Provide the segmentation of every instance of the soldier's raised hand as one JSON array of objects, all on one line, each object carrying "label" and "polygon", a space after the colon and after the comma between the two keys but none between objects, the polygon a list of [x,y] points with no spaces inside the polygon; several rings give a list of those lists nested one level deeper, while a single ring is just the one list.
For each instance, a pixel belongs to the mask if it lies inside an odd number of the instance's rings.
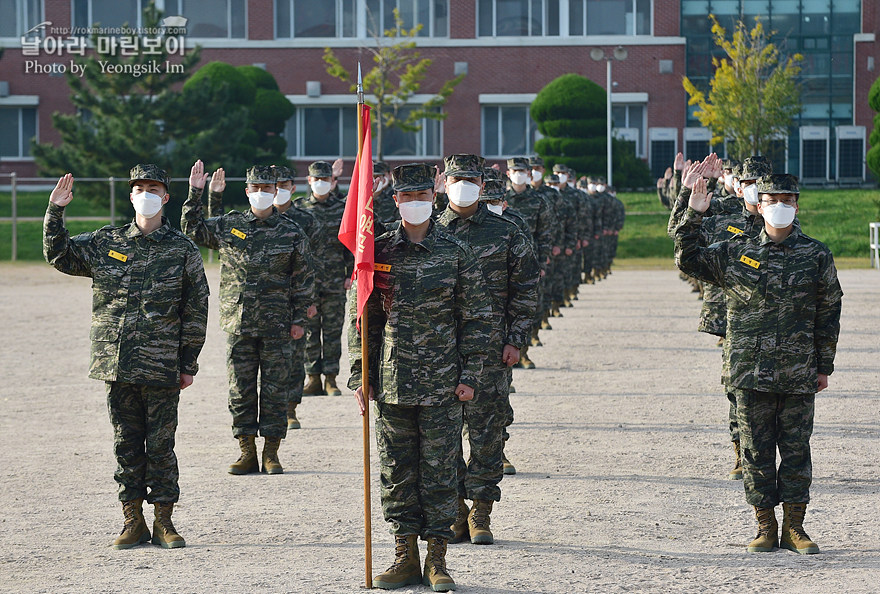
[{"label": "soldier's raised hand", "polygon": [[199,159],[194,164],[191,169],[191,173],[189,179],[189,185],[196,189],[203,189],[208,178],[208,174],[204,172],[204,163]]},{"label": "soldier's raised hand", "polygon": [[437,193],[445,192],[445,173],[439,170],[441,169],[435,167],[434,192]]},{"label": "soldier's raised hand", "polygon": [[695,182],[702,177],[702,172],[701,162],[697,161],[698,162],[693,162],[685,168],[682,177],[682,185],[686,187],[692,188]]},{"label": "soldier's raised hand", "polygon": [[218,168],[211,176],[210,186],[210,191],[213,192],[222,193],[225,189],[226,185],[225,178],[225,170],[222,168]]},{"label": "soldier's raised hand", "polygon": [[717,179],[721,177],[723,173],[722,162],[716,153],[711,153],[707,159],[707,170],[704,174],[704,177]]},{"label": "soldier's raised hand", "polygon": [[701,177],[694,183],[689,199],[689,207],[700,213],[705,213],[710,205],[710,196],[707,192],[707,183],[705,179]]},{"label": "soldier's raised hand", "polygon": [[73,184],[74,180],[71,173],[67,173],[59,179],[49,198],[50,202],[60,207],[64,207],[72,201],[73,195]]},{"label": "soldier's raised hand", "polygon": [[337,178],[341,176],[343,172],[344,163],[342,158],[338,158],[331,164],[332,177]]},{"label": "soldier's raised hand", "polygon": [[685,163],[684,156],[683,158],[683,153],[679,152],[676,156],[674,162],[674,169],[680,171],[684,169]]}]

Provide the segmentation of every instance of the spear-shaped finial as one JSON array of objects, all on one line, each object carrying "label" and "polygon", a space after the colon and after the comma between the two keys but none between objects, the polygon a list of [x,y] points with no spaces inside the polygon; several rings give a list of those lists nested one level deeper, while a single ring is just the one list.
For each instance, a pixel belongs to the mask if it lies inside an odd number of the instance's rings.
[{"label": "spear-shaped finial", "polygon": [[358,61],[358,74],[357,85],[358,103],[364,104],[364,94],[362,76],[361,69],[361,65]]}]

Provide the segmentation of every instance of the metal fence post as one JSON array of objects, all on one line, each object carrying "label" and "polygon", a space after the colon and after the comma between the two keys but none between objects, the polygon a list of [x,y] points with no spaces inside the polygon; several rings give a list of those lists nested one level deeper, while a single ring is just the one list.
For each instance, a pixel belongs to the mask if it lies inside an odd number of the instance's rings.
[{"label": "metal fence post", "polygon": [[110,222],[111,226],[115,225],[115,212],[116,208],[115,191],[115,179],[112,175],[110,178],[109,176],[110,194]]},{"label": "metal fence post", "polygon": [[11,176],[11,238],[12,242],[11,251],[11,261],[17,261],[17,174],[12,171]]}]

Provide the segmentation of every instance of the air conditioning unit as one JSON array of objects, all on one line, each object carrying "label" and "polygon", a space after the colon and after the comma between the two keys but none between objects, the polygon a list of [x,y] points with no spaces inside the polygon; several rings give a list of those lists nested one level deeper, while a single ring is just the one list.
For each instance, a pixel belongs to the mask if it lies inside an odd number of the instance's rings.
[{"label": "air conditioning unit", "polygon": [[823,183],[829,180],[830,172],[830,153],[829,149],[830,129],[824,126],[805,126],[800,128],[800,173],[799,178],[804,182],[819,182]]},{"label": "air conditioning unit", "polygon": [[837,126],[835,130],[836,146],[837,181],[844,183],[859,183],[865,181],[865,160],[866,128],[862,126]]},{"label": "air conditioning unit", "polygon": [[667,167],[671,167],[678,151],[678,128],[649,128],[648,132],[649,142],[649,161],[653,177],[658,178],[662,177]]}]

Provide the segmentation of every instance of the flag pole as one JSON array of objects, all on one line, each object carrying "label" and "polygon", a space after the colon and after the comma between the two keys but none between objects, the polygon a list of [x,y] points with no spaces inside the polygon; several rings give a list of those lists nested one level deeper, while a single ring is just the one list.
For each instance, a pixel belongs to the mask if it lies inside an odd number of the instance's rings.
[{"label": "flag pole", "polygon": [[[367,307],[364,307],[360,323],[361,338],[362,382],[362,391],[365,402],[365,409],[362,417],[364,494],[365,568],[365,585],[367,589],[372,589],[372,553],[371,530],[371,499],[370,476],[370,430],[369,377],[368,320]],[[358,149],[355,167],[359,167],[362,155],[364,139],[363,118],[364,95],[360,61],[358,67],[357,95]]]}]

